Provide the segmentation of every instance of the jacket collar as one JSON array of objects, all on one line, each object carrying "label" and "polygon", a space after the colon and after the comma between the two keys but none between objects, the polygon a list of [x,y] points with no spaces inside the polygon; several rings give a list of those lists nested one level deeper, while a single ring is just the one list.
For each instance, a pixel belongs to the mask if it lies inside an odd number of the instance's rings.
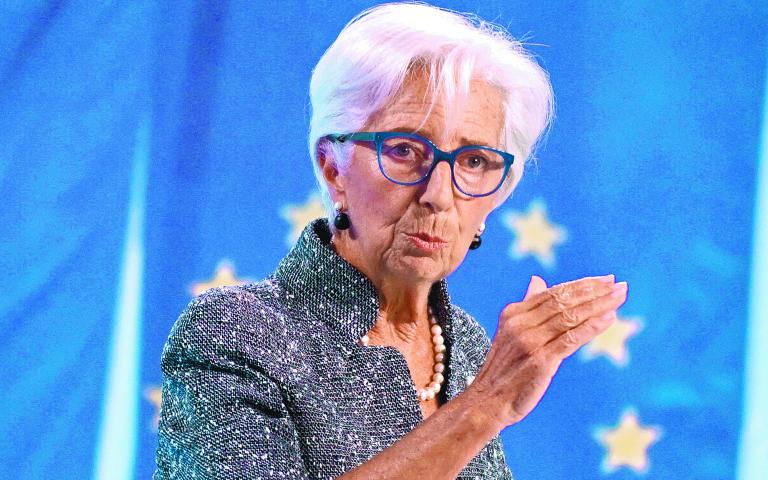
[{"label": "jacket collar", "polygon": [[[378,293],[371,281],[361,272],[335,252],[330,242],[331,234],[327,219],[321,218],[313,221],[305,228],[297,242],[288,254],[279,264],[273,276],[288,289],[291,294],[302,299],[301,303],[307,304],[334,329],[352,342],[356,342],[372,328],[377,318],[380,307]],[[445,280],[441,279],[432,286],[429,301],[446,336],[446,343],[449,347],[453,340],[451,320],[453,314]]]}]

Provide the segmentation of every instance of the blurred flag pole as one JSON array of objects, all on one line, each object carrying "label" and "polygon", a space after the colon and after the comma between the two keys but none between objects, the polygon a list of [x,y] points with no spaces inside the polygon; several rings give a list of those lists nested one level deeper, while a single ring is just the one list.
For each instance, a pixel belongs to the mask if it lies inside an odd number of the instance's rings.
[{"label": "blurred flag pole", "polygon": [[752,480],[765,479],[768,471],[768,347],[768,277],[768,61],[766,71],[763,100],[762,123],[754,212],[754,225],[749,312],[749,318],[745,340],[746,346],[742,424],[739,451],[737,480]]},{"label": "blurred flag pole", "polygon": [[139,387],[139,367],[141,359],[141,319],[144,265],[144,225],[149,155],[149,121],[142,120],[137,130],[132,169],[127,221],[111,338],[106,380],[93,471],[93,479],[125,480],[134,478],[137,444],[137,427],[140,392]]}]

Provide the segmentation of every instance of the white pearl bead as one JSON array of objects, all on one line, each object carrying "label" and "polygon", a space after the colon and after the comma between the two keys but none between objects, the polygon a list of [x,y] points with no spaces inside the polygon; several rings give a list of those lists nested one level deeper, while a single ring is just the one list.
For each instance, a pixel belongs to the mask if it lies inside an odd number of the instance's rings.
[{"label": "white pearl bead", "polygon": [[422,389],[418,391],[418,397],[423,401],[434,398],[441,391],[441,386],[445,379],[443,374],[445,367],[442,362],[444,358],[444,351],[446,350],[444,337],[442,335],[442,329],[438,323],[431,306],[428,306],[429,316],[429,320],[431,325],[430,330],[432,334],[432,341],[435,353],[435,357],[434,373],[431,381],[427,388]]},{"label": "white pearl bead", "polygon": [[368,346],[369,342],[369,338],[368,335],[364,335],[360,340],[363,346]]},{"label": "white pearl bead", "polygon": [[466,384],[467,386],[471,385],[475,378],[475,376],[474,375],[470,375],[466,377]]}]

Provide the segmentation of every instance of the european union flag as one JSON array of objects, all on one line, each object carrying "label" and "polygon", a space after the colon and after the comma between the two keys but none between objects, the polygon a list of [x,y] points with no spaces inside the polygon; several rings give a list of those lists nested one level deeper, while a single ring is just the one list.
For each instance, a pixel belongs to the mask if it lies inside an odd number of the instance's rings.
[{"label": "european union flag", "polygon": [[[129,2],[11,2],[0,7],[0,269],[0,353],[3,408],[0,414],[0,468],[3,478],[149,478],[154,470],[162,346],[175,319],[192,297],[213,286],[243,283],[269,275],[307,222],[324,214],[306,149],[308,86],[312,67],[351,17],[377,2],[282,2],[278,8],[261,2],[188,2],[169,4],[140,0]],[[764,2],[474,2],[455,0],[436,3],[504,24],[513,35],[524,38],[552,78],[558,114],[547,141],[511,198],[490,216],[480,249],[472,252],[448,281],[454,302],[473,314],[493,337],[501,308],[522,298],[531,274],[553,284],[584,276],[613,273],[629,283],[629,298],[614,325],[563,363],[541,403],[526,419],[502,432],[507,461],[517,479],[768,479],[768,250],[768,4]]]}]

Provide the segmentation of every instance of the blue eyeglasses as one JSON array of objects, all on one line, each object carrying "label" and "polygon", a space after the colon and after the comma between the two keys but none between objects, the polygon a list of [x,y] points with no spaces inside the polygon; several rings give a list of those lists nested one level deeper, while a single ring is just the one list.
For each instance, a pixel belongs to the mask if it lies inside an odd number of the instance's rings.
[{"label": "blue eyeglasses", "polygon": [[383,175],[389,180],[397,184],[407,186],[419,184],[426,180],[440,161],[447,161],[451,168],[453,182],[459,191],[468,196],[481,197],[491,195],[501,187],[514,161],[514,155],[485,146],[471,145],[461,147],[451,152],[446,152],[439,149],[429,140],[419,135],[399,132],[358,132],[343,134],[331,134],[326,136],[330,141],[343,143],[349,140],[375,142],[379,167]]}]

